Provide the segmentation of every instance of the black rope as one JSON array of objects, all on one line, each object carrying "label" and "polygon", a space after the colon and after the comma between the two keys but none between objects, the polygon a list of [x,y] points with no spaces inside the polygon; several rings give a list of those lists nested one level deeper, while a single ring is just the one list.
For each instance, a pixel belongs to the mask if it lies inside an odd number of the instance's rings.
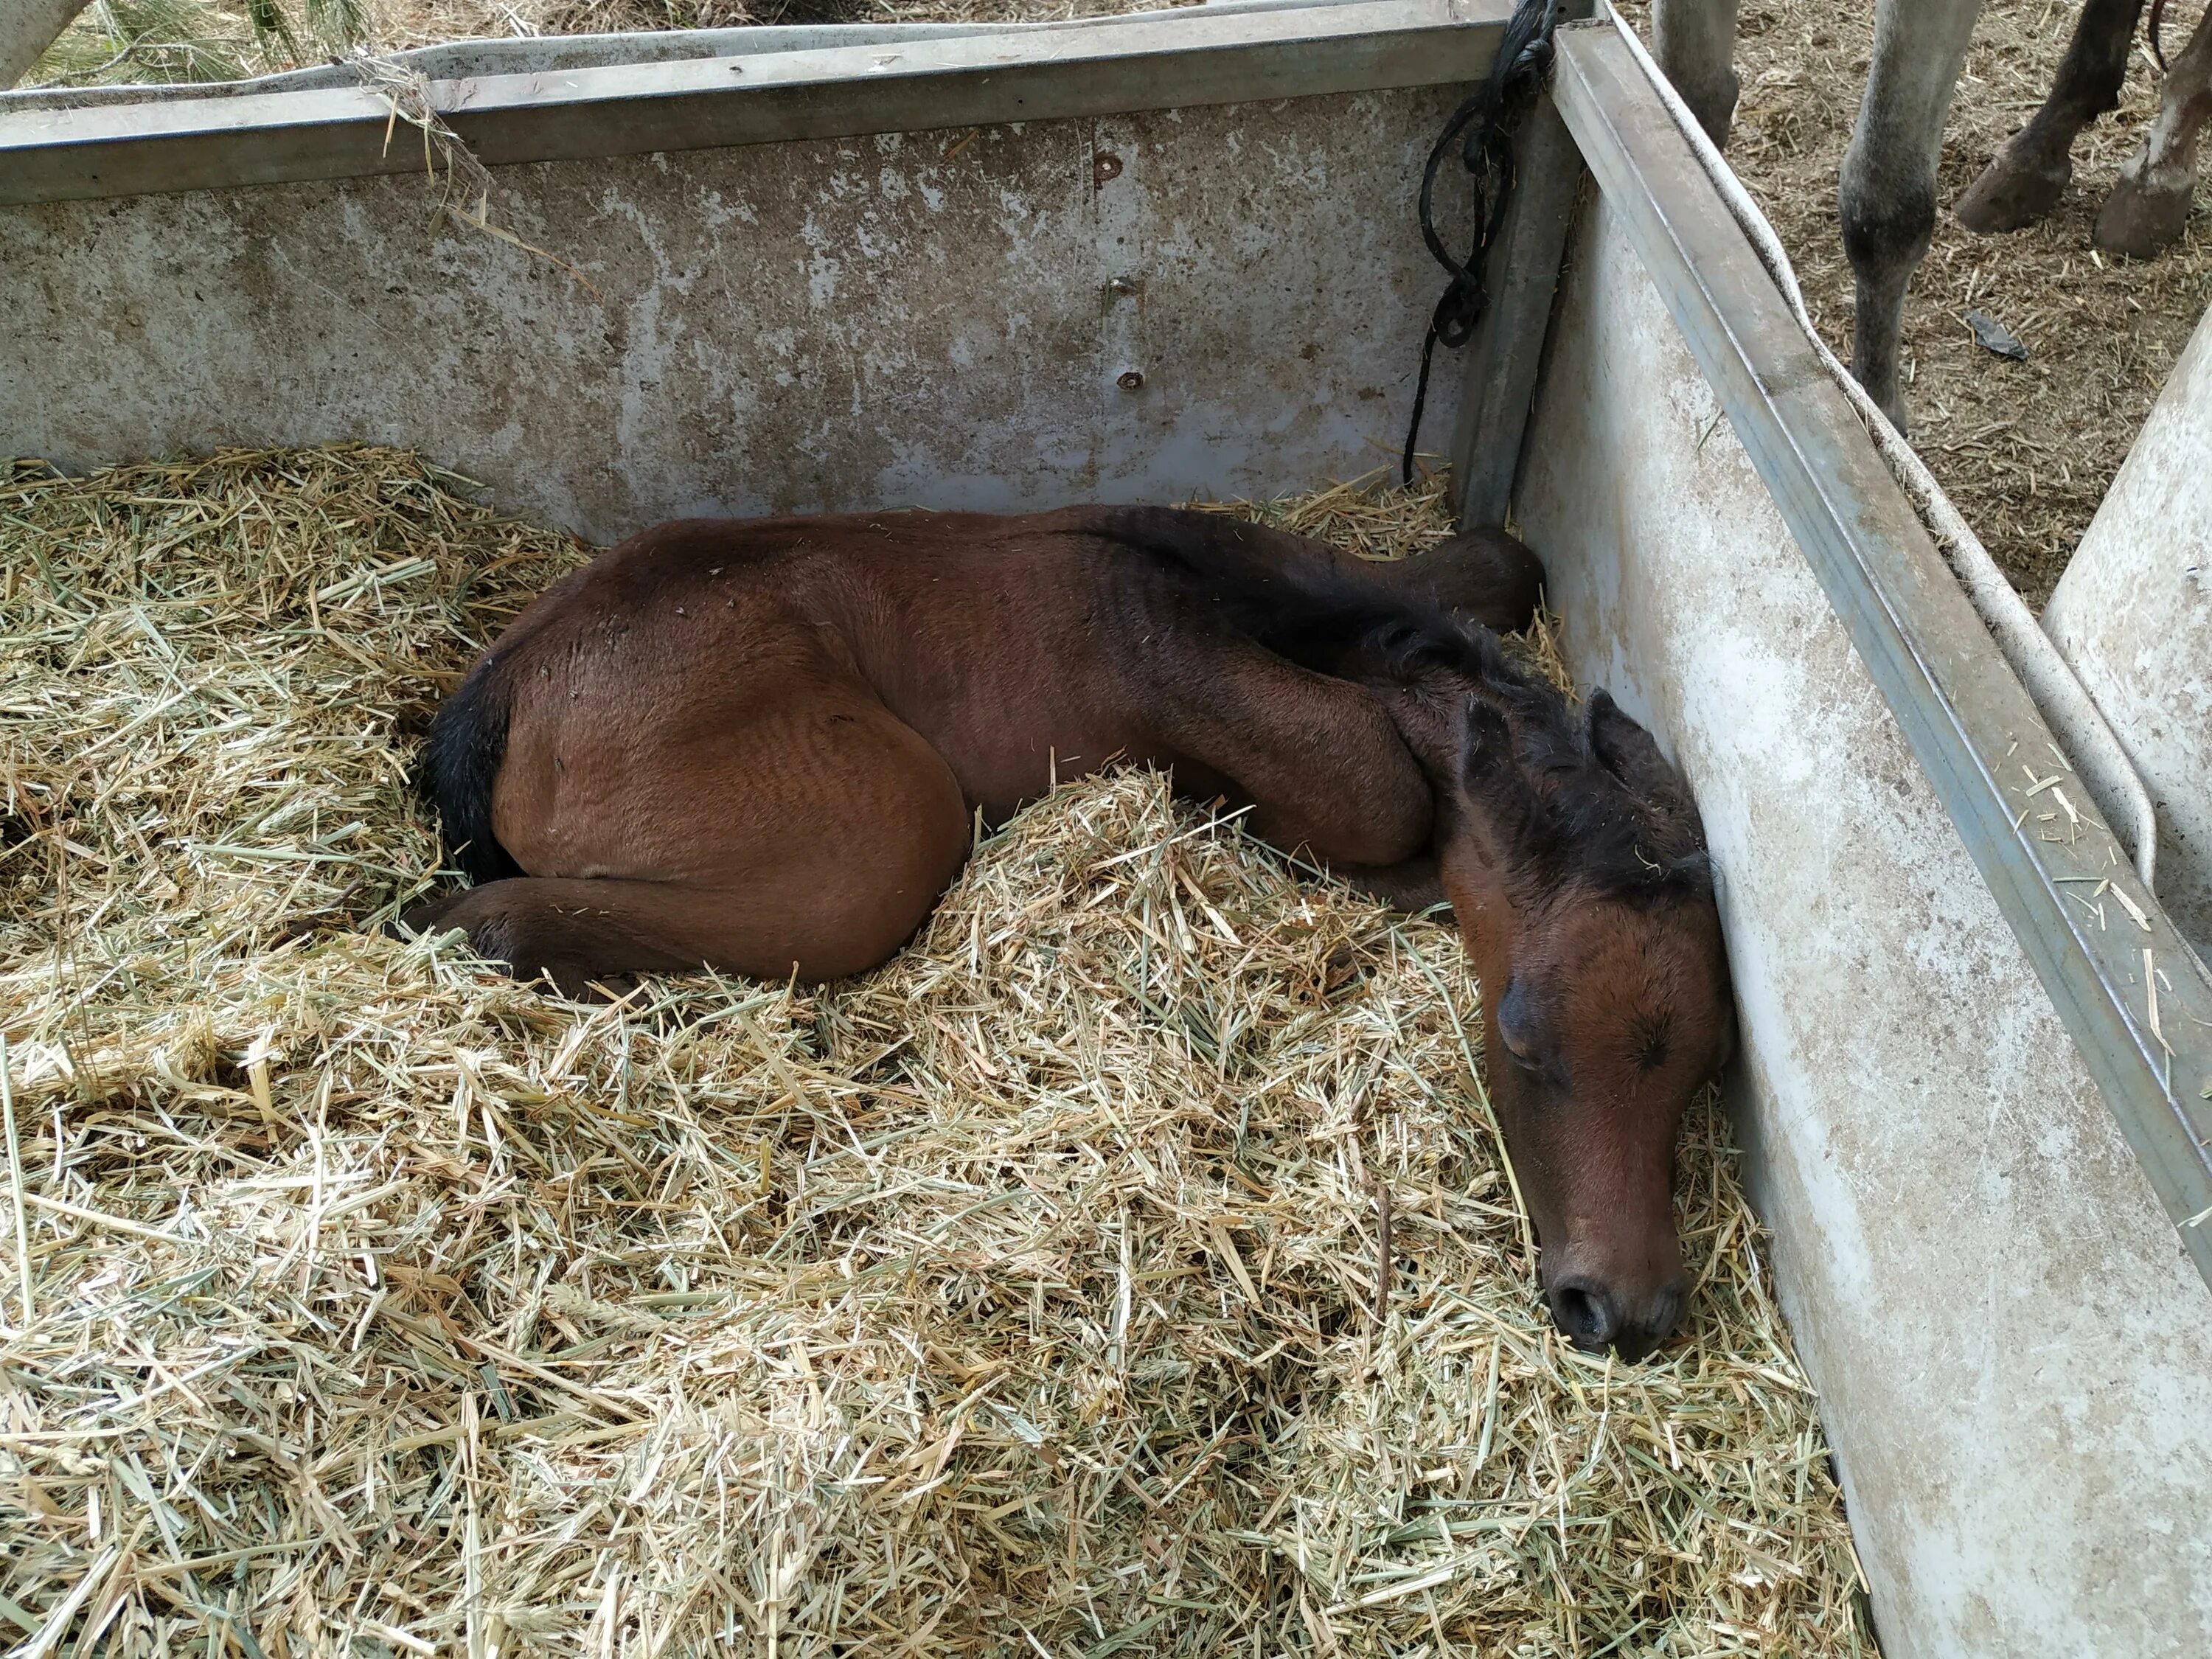
[{"label": "black rope", "polygon": [[[1402,482],[1412,484],[1434,350],[1438,343],[1456,350],[1471,339],[1491,301],[1481,273],[1486,253],[1500,232],[1515,174],[1510,120],[1550,68],[1559,0],[1520,0],[1504,32],[1489,77],[1454,111],[1427,159],[1419,198],[1419,221],[1424,241],[1449,279],[1436,306],[1422,348],[1415,397],[1401,462]],[[1468,258],[1461,261],[1447,247],[1436,225],[1433,198],[1438,171],[1456,144],[1470,182],[1475,234]]]}]

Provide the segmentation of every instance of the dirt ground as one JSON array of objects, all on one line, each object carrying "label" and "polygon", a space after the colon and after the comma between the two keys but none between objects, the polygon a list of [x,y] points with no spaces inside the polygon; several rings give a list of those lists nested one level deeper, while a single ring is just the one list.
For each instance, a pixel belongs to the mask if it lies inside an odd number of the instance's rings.
[{"label": "dirt ground", "polygon": [[[2184,244],[2157,261],[2135,264],[2093,252],[2089,234],[2106,189],[2156,108],[2155,72],[2140,45],[2120,111],[2094,126],[2076,147],[2075,181],[2056,216],[2039,228],[1996,240],[1969,235],[1947,208],[2045,95],[2077,11],[2070,0],[1989,0],[1954,104],[1938,188],[1946,209],[1907,308],[1905,368],[1915,443],[2012,580],[2039,605],[2048,596],[2212,291],[2212,197],[2203,197]],[[1730,146],[1731,159],[1789,246],[1818,324],[1838,351],[1848,354],[1852,295],[1834,212],[1836,175],[1865,79],[1875,9],[1864,0],[1744,0],[1737,64],[1745,87]],[[356,0],[371,44],[382,49],[476,34],[720,25],[732,22],[1054,17],[1137,9],[1145,0]],[[2026,363],[2001,359],[1976,346],[1961,315],[1972,305],[2006,324],[2032,350]],[[106,0],[116,12],[133,4],[204,9],[243,29],[216,0]],[[2166,21],[2169,47],[2185,40],[2198,9],[2186,0]],[[1644,27],[1650,0],[1627,0],[1623,9]]]}]

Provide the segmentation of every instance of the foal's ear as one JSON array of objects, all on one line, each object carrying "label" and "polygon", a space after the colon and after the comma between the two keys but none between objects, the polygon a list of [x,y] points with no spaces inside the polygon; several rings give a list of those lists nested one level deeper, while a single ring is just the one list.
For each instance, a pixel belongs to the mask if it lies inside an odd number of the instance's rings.
[{"label": "foal's ear", "polygon": [[1473,852],[1482,863],[1502,869],[1515,862],[1515,851],[1529,826],[1533,797],[1517,762],[1511,730],[1503,713],[1479,697],[1469,696],[1465,708],[1459,765],[1461,793],[1473,810],[1456,815],[1462,848]]},{"label": "foal's ear", "polygon": [[1677,856],[1704,848],[1701,821],[1684,780],[1662,753],[1650,732],[1620,709],[1602,688],[1593,690],[1587,702],[1586,738],[1592,755],[1634,799],[1667,842],[1666,854]]},{"label": "foal's ear", "polygon": [[1462,738],[1460,768],[1463,789],[1471,796],[1488,796],[1516,775],[1510,729],[1503,714],[1479,697],[1468,698]]}]

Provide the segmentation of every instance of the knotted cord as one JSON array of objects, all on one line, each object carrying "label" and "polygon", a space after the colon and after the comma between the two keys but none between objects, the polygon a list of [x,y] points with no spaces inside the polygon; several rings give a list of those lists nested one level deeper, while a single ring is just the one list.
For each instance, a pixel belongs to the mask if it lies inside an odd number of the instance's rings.
[{"label": "knotted cord", "polygon": [[[1419,221],[1424,241],[1449,278],[1437,303],[1423,343],[1415,398],[1401,462],[1402,480],[1411,484],[1435,348],[1461,349],[1471,339],[1490,303],[1482,270],[1486,255],[1501,230],[1514,177],[1512,119],[1550,68],[1559,0],[1520,0],[1504,30],[1490,75],[1452,113],[1426,161],[1419,200]],[[1470,252],[1463,262],[1452,253],[1437,227],[1433,198],[1438,173],[1455,146],[1470,179],[1475,232]]]}]

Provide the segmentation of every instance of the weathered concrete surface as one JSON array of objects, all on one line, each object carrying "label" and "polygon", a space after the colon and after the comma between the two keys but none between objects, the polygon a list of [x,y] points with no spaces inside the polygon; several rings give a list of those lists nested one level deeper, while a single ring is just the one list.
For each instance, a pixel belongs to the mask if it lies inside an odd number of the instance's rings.
[{"label": "weathered concrete surface", "polygon": [[9,0],[0,6],[0,91],[14,86],[45,53],[87,3],[87,0]]},{"label": "weathered concrete surface", "polygon": [[1574,671],[1652,723],[1694,784],[1717,858],[1745,1047],[1733,1098],[1787,1314],[1820,1389],[1889,1659],[1963,1656],[2203,1656],[2212,1639],[2212,1304],[2021,950],[1650,286],[1599,206],[1578,231],[1517,507],[1525,532],[1548,562]]},{"label": "weathered concrete surface", "polygon": [[[214,447],[356,439],[411,446],[489,485],[502,503],[605,541],[675,514],[922,505],[1008,509],[1076,499],[1144,500],[1287,492],[1382,465],[1400,442],[1436,276],[1410,227],[1421,161],[1452,97],[1437,88],[1117,118],[501,168],[492,215],[548,258],[442,221],[426,179],[399,177],[0,209],[0,452],[41,455],[68,469]],[[1453,376],[1440,374],[1428,430],[1450,433]]]},{"label": "weathered concrete surface", "polygon": [[2160,821],[2157,896],[2201,955],[2212,959],[2212,318],[2200,323],[2048,604],[2043,624],[2098,702],[2154,798]]}]

